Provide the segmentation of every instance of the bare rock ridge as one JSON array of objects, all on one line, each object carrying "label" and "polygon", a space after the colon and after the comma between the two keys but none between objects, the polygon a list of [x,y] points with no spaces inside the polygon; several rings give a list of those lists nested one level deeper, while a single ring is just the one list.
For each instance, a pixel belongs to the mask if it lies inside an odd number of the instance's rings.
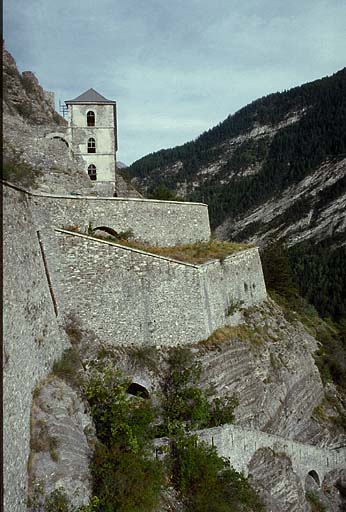
[{"label": "bare rock ridge", "polygon": [[66,126],[67,122],[55,111],[54,102],[54,94],[43,90],[36,77],[31,71],[19,72],[15,61],[9,52],[3,47],[3,69],[4,91],[3,103],[4,107],[4,113],[9,114],[16,117],[20,116],[26,120],[31,124],[40,125],[49,125]]}]

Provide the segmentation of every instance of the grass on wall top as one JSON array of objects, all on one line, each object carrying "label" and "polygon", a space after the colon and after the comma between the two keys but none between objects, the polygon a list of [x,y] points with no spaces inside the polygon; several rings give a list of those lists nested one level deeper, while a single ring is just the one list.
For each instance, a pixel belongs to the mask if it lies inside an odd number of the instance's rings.
[{"label": "grass on wall top", "polygon": [[217,259],[222,260],[228,256],[248,248],[250,247],[250,245],[223,241],[213,240],[184,245],[179,245],[171,247],[162,247],[152,246],[134,241],[124,240],[117,240],[116,243],[147,252],[175,259],[180,261],[198,264]]},{"label": "grass on wall top", "polygon": [[[228,256],[254,246],[252,244],[238,243],[213,239],[206,241],[197,242],[192,244],[179,245],[170,247],[161,247],[147,244],[132,239],[132,231],[121,233],[117,236],[95,233],[93,229],[89,228],[85,234],[115,244],[120,245],[169,258],[184,262],[195,264],[200,264],[214,260],[223,260]],[[82,233],[80,226],[69,226],[63,228],[67,230]]]}]

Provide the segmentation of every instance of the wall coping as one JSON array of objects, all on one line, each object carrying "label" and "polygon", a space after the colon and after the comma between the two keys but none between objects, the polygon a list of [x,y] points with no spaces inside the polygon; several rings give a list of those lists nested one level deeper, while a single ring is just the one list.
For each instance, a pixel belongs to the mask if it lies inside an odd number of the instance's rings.
[{"label": "wall coping", "polygon": [[344,453],[346,456],[346,451],[345,447],[333,447],[314,445],[306,443],[296,440],[287,438],[263,431],[259,430],[255,430],[237,425],[233,424],[224,424],[219,426],[203,429],[197,430],[196,433],[201,435],[206,434],[210,434],[210,435],[214,432],[218,432],[223,431],[223,432],[235,430],[241,433],[244,432],[255,435],[256,436],[257,434],[271,439],[278,442],[280,441],[287,444],[291,444],[318,450],[329,452],[332,454],[339,453]]},{"label": "wall coping", "polygon": [[[73,236],[75,236],[86,239],[103,244],[109,245],[121,249],[126,250],[147,256],[149,256],[157,259],[164,260],[196,269],[200,270],[207,266],[219,261],[218,259],[214,259],[200,264],[195,264],[183,261],[153,253],[148,252],[138,249],[118,244],[80,233],[59,228],[54,228],[54,231]],[[222,261],[226,261],[236,257],[240,254],[242,254],[250,252],[254,252],[258,253],[258,247],[251,247],[251,248],[242,250],[230,255],[225,257]]]},{"label": "wall coping", "polygon": [[77,195],[69,194],[71,195],[54,194],[41,192],[41,193],[30,191],[19,186],[15,185],[10,182],[1,179],[3,185],[7,186],[14,189],[25,193],[30,196],[46,198],[78,200],[108,201],[121,202],[146,203],[169,204],[175,205],[192,206],[202,206],[208,208],[208,205],[204,203],[192,202],[169,201],[153,199],[137,198],[115,197],[86,196],[81,195]]}]

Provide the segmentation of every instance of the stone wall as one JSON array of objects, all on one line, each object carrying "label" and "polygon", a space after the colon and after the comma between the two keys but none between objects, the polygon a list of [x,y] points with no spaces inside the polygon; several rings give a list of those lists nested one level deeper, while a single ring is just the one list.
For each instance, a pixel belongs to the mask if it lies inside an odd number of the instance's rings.
[{"label": "stone wall", "polygon": [[40,223],[60,228],[78,224],[84,231],[91,222],[93,227],[102,226],[108,226],[119,232],[133,229],[135,239],[147,242],[154,245],[169,246],[192,243],[203,240],[208,240],[210,236],[210,229],[207,205],[196,203],[184,203],[168,201],[162,201],[132,198],[105,198],[97,197],[39,195],[34,193],[33,198],[38,216],[41,211]]},{"label": "stone wall", "polygon": [[4,355],[4,465],[5,469],[4,482],[4,511],[9,512],[21,512],[26,510],[27,482],[27,471],[30,441],[30,414],[33,390],[39,381],[49,373],[55,359],[59,358],[68,342],[59,328],[50,292],[35,225],[30,205],[30,195],[4,186],[4,223],[3,227],[4,243],[3,249],[4,263],[3,277],[4,309],[3,325]]},{"label": "stone wall", "polygon": [[345,469],[346,465],[346,449],[342,448],[338,450],[327,449],[292,441],[273,435],[263,432],[243,429],[233,425],[226,425],[204,430],[199,432],[199,438],[216,447],[218,454],[223,457],[229,458],[232,466],[237,470],[243,472],[246,476],[248,473],[248,466],[256,451],[261,448],[268,447],[272,449],[276,454],[284,453],[290,457],[292,464],[293,470],[300,478],[304,484],[306,477],[310,471],[315,471],[318,475],[320,482],[322,483],[324,476],[329,472],[335,469]]},{"label": "stone wall", "polygon": [[[229,309],[236,305],[251,306],[265,299],[266,293],[258,252],[256,248],[237,253],[221,262],[215,261],[200,265],[184,263],[74,233],[56,230],[57,241],[60,255],[53,281],[54,288],[58,289],[64,307],[68,312],[73,311],[82,319],[83,323],[95,332],[101,340],[116,344],[140,344],[171,345],[195,342],[206,338],[216,329],[230,322]],[[56,249],[49,249],[51,241],[46,241],[48,260],[55,259]]]}]

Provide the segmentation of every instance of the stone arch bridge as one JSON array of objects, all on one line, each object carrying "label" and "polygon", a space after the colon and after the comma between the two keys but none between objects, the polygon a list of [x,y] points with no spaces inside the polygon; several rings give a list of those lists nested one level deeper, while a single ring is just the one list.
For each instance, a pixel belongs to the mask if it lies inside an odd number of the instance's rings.
[{"label": "stone arch bridge", "polygon": [[293,441],[264,432],[244,429],[233,425],[222,425],[224,426],[198,431],[199,438],[212,445],[216,448],[219,455],[230,459],[232,466],[238,471],[248,474],[248,466],[253,456],[258,449],[268,447],[277,453],[285,453],[291,460],[293,470],[301,480],[303,485],[308,474],[312,476],[320,486],[326,474],[335,469],[346,469],[346,448],[342,447],[333,449],[324,448]]}]

